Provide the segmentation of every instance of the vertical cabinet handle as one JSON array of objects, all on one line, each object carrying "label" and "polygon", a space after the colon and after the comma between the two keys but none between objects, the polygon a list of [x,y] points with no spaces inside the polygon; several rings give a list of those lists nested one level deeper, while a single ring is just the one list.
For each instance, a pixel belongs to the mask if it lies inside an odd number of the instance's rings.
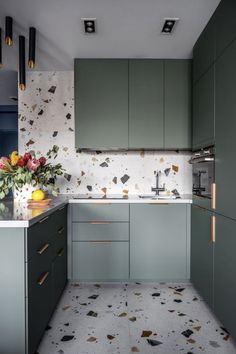
[{"label": "vertical cabinet handle", "polygon": [[212,209],[216,209],[216,184],[214,183],[212,183],[211,188],[211,207]]},{"label": "vertical cabinet handle", "polygon": [[211,242],[215,242],[216,240],[216,216],[211,216]]},{"label": "vertical cabinet handle", "polygon": [[37,282],[39,286],[43,285],[43,284],[46,280],[49,275],[49,272],[44,272],[46,273],[43,273],[40,277]]}]

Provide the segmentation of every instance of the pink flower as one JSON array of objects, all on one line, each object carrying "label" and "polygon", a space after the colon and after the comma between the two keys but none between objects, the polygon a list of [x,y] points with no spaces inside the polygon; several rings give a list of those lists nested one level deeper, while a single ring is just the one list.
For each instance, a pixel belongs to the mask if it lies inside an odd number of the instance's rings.
[{"label": "pink flower", "polygon": [[7,157],[4,157],[0,158],[0,170],[7,170],[9,169],[7,165],[7,163],[10,163],[10,161]]},{"label": "pink flower", "polygon": [[35,171],[40,167],[40,163],[39,160],[38,160],[34,158],[29,160],[28,159],[27,166],[29,169],[29,170],[34,171]]},{"label": "pink flower", "polygon": [[41,166],[44,166],[46,163],[46,158],[44,157],[40,157],[39,160]]}]

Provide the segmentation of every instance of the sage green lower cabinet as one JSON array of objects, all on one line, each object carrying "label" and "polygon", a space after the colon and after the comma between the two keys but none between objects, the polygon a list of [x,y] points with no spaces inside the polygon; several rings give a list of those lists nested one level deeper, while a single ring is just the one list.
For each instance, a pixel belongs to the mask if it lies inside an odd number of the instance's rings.
[{"label": "sage green lower cabinet", "polygon": [[124,280],[129,278],[129,242],[89,241],[87,242],[73,242],[73,279],[86,280],[102,280],[106,281],[119,280]]},{"label": "sage green lower cabinet", "polygon": [[216,236],[214,260],[214,309],[215,313],[219,319],[230,332],[236,340],[236,320],[235,316],[236,310],[236,284],[234,275],[236,267],[236,221],[219,215],[216,216]]},{"label": "sage green lower cabinet", "polygon": [[209,211],[193,204],[191,211],[191,280],[194,285],[206,302],[213,308],[213,273],[214,275],[213,266],[214,262],[213,258],[214,254],[214,244],[211,240],[211,219],[213,214]]},{"label": "sage green lower cabinet", "polygon": [[188,211],[187,205],[181,204],[176,205],[172,204],[167,205],[147,204],[130,204],[130,278],[134,280],[185,280],[188,278],[189,252],[189,235],[187,223]]}]

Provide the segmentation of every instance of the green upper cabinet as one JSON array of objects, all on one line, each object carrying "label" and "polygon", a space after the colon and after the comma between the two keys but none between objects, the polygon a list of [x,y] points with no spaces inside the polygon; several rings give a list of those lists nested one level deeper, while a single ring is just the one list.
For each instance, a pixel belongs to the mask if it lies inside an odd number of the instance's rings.
[{"label": "green upper cabinet", "polygon": [[125,149],[191,149],[191,87],[190,83],[191,77],[191,60],[167,60],[145,59],[118,60],[114,59],[75,59],[75,146],[82,149],[105,150],[120,148]]},{"label": "green upper cabinet", "polygon": [[203,31],[197,41],[194,47],[193,54],[194,59],[193,62],[193,81],[196,82],[207,70],[213,63],[215,59],[215,44],[216,18],[216,14],[213,15]]},{"label": "green upper cabinet", "polygon": [[221,53],[232,41],[236,36],[236,23],[235,19],[236,11],[236,1],[234,0],[222,0],[219,5],[216,12],[216,56],[218,57]]},{"label": "green upper cabinet", "polygon": [[164,94],[163,90],[164,80],[164,64],[163,60],[130,60],[129,63],[129,148],[163,148],[164,144]]},{"label": "green upper cabinet", "polygon": [[165,67],[164,94],[164,149],[191,149],[191,83],[191,68],[192,64],[190,60],[165,60],[164,63]]},{"label": "green upper cabinet", "polygon": [[75,143],[77,148],[101,149],[124,148],[128,148],[128,60],[104,59],[75,59]]},{"label": "green upper cabinet", "polygon": [[211,236],[211,221],[212,213],[207,210],[194,205],[193,204],[191,215],[191,280],[196,288],[207,303],[212,307],[213,305],[213,259],[214,245],[210,238]]},{"label": "green upper cabinet", "polygon": [[215,78],[214,65],[200,78],[200,80],[194,84],[193,89],[193,148],[196,149],[202,148],[208,146],[213,145],[215,141],[215,84],[214,82]]},{"label": "green upper cabinet", "polygon": [[217,195],[216,206],[217,212],[223,215],[236,219],[236,213],[235,204],[236,196],[235,181],[236,165],[235,161],[236,141],[235,135],[236,131],[236,98],[235,94],[236,84],[236,40],[225,51],[216,63],[216,167],[215,165],[216,177]]}]

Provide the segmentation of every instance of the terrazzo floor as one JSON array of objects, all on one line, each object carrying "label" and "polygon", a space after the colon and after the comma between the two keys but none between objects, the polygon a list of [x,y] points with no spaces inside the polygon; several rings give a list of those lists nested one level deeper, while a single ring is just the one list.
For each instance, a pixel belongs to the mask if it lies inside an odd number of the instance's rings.
[{"label": "terrazzo floor", "polygon": [[191,284],[143,283],[121,283],[79,284],[75,283],[68,285],[38,349],[38,354],[127,354],[131,353],[154,354],[174,354],[178,353],[187,354],[236,354],[235,344],[228,333],[214,317]]}]

